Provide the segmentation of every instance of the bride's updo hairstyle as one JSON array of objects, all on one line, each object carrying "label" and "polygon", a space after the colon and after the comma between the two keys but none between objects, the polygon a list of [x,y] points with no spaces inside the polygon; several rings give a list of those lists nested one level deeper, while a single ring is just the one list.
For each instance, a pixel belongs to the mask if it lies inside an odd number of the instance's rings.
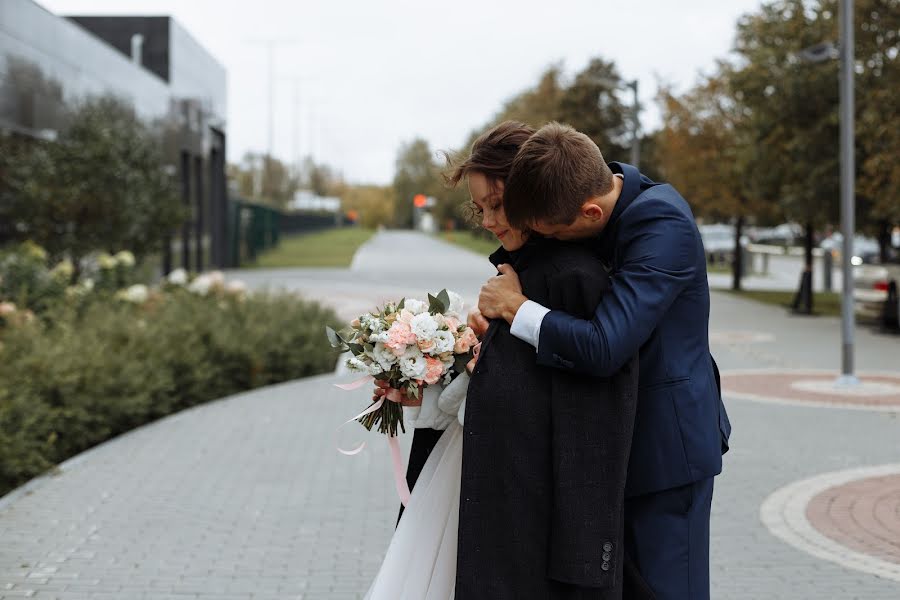
[{"label": "bride's updo hairstyle", "polygon": [[[479,173],[485,176],[492,187],[496,189],[498,183],[505,181],[510,171],[513,161],[522,145],[535,133],[535,129],[521,122],[509,120],[496,125],[482,134],[474,141],[468,156],[464,158],[458,155],[451,155],[445,152],[447,167],[443,177],[448,187],[454,188],[471,173]],[[462,209],[468,220],[476,224],[481,220],[475,216],[475,208],[470,201]]]}]

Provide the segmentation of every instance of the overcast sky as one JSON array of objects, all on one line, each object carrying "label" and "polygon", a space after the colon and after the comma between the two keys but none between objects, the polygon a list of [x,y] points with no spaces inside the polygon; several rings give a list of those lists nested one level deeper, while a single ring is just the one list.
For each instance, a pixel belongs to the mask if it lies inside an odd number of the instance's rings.
[{"label": "overcast sky", "polygon": [[660,115],[653,100],[660,80],[684,90],[731,49],[737,18],[760,7],[760,0],[552,0],[456,0],[441,3],[424,0],[128,0],[40,0],[41,5],[58,14],[123,14],[172,15],[228,69],[228,160],[236,161],[247,151],[266,151],[268,144],[268,55],[262,39],[284,42],[276,49],[273,153],[287,162],[307,153],[339,170],[352,182],[388,183],[392,178],[399,144],[421,135],[436,149],[455,149],[463,142],[471,130],[488,122],[506,99],[534,83],[548,65],[561,60],[568,75],[581,69],[596,55],[615,62],[624,78],[640,80],[644,128],[656,128]]}]

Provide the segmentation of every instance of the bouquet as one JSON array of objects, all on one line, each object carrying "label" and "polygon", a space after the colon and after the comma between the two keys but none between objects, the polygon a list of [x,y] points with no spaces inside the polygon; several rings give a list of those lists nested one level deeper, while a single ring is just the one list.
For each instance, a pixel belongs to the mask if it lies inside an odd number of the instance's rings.
[{"label": "bouquet", "polygon": [[398,428],[405,432],[401,402],[403,395],[411,399],[419,399],[425,387],[442,382],[447,385],[456,374],[464,372],[465,366],[472,357],[472,349],[478,342],[474,331],[464,323],[462,298],[454,292],[443,290],[436,295],[428,294],[428,302],[415,299],[403,299],[396,303],[390,302],[374,312],[364,314],[353,320],[349,326],[339,331],[326,328],[332,347],[353,354],[347,360],[347,366],[352,370],[366,373],[377,381],[387,382],[393,390],[386,398],[374,402],[356,419],[369,430],[376,426],[380,432],[395,438]]}]

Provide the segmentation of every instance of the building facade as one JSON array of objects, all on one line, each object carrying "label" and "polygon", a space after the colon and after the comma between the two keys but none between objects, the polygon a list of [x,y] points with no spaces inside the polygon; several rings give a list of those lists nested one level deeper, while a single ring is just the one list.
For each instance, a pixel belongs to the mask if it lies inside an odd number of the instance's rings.
[{"label": "building facade", "polygon": [[51,141],[66,125],[66,109],[91,96],[113,95],[130,104],[141,118],[165,132],[165,156],[178,174],[183,203],[190,209],[191,218],[164,243],[163,271],[179,266],[192,270],[230,266],[227,236],[229,213],[225,175],[227,84],[225,68],[171,17],[58,16],[29,0],[0,0],[0,130]]}]

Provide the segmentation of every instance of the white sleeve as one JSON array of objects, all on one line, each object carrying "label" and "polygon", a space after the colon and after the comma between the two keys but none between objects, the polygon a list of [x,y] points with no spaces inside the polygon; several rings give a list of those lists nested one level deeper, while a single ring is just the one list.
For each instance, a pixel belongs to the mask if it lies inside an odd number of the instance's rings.
[{"label": "white sleeve", "polygon": [[405,424],[417,428],[428,428],[440,430],[445,430],[453,420],[455,416],[444,413],[437,405],[443,389],[439,384],[428,385],[423,391],[421,407],[403,407]]},{"label": "white sleeve", "polygon": [[528,300],[518,310],[513,320],[510,331],[512,335],[533,346],[537,349],[539,342],[541,324],[546,315],[550,310],[534,301]]}]

